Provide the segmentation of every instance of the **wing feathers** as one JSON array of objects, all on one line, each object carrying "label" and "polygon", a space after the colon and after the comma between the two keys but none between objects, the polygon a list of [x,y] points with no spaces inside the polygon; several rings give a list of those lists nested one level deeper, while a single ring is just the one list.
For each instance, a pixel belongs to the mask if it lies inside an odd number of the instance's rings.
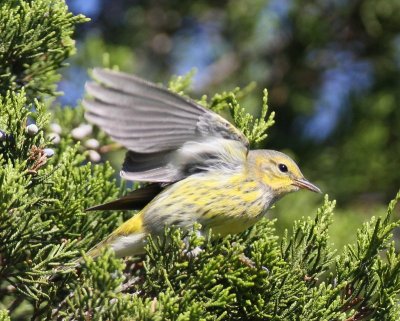
[{"label": "wing feathers", "polygon": [[165,168],[156,168],[147,171],[137,172],[131,172],[121,171],[120,174],[121,177],[128,180],[135,181],[153,182],[166,183],[173,182],[177,181],[176,177],[178,176],[175,170],[169,170]]},{"label": "wing feathers", "polygon": [[[196,125],[199,120],[199,116],[205,112],[203,108],[194,104],[187,106],[187,102],[180,97],[172,94],[158,87],[151,85],[150,88],[156,90],[157,95],[148,96],[151,91],[147,88],[148,84],[134,78],[128,77],[133,87],[119,86],[119,91],[115,88],[122,82],[113,83],[116,78],[113,72],[101,72],[97,70],[94,74],[107,84],[114,85],[110,88],[94,83],[89,83],[85,86],[89,94],[93,96],[94,100],[84,100],[84,104],[87,111],[85,116],[87,120],[97,125],[107,132],[113,139],[133,151],[140,152],[153,152],[177,148],[186,141],[193,139],[197,136]],[[168,99],[168,102],[159,101],[160,97]],[[105,75],[112,75],[111,79],[105,79]],[[126,92],[120,91],[122,87]]]},{"label": "wing feathers", "polygon": [[[120,108],[127,107],[126,111],[134,109],[135,111],[140,112],[138,111],[149,113],[153,112],[158,113],[177,116],[180,118],[188,119],[197,121],[199,116],[204,113],[204,111],[196,108],[190,109],[180,106],[182,105],[172,103],[149,97],[139,96],[133,96],[116,90],[112,88],[105,88],[96,83],[90,82],[85,85],[86,90],[90,95],[94,96],[99,104],[96,108],[100,107],[101,102],[103,102],[102,107],[109,111],[112,108]],[[168,104],[175,108],[165,108],[166,104]]]},{"label": "wing feathers", "polygon": [[93,69],[93,76],[101,82],[105,84],[109,87],[126,93],[132,96],[138,96],[153,100],[157,100],[165,103],[168,105],[173,105],[177,108],[188,111],[192,113],[196,110],[201,114],[204,113],[205,109],[192,101],[172,93],[164,88],[134,76],[123,73],[115,72],[98,68]]},{"label": "wing feathers", "polygon": [[[212,170],[217,163],[220,168],[224,163],[220,161],[228,159],[234,164],[226,164],[227,169],[244,163],[244,156],[248,146],[248,141],[241,132],[220,116],[193,101],[173,93],[164,88],[133,76],[118,72],[95,68],[92,75],[101,83],[90,82],[86,84],[86,90],[92,98],[86,98],[83,102],[86,109],[85,117],[90,122],[99,126],[115,140],[129,149],[120,175],[127,179],[140,181],[171,182],[179,180],[200,170]],[[233,145],[241,151],[234,157],[224,154],[231,153],[228,147],[233,140],[237,143]],[[212,148],[207,147],[212,143]],[[200,144],[190,144],[196,142]]]}]

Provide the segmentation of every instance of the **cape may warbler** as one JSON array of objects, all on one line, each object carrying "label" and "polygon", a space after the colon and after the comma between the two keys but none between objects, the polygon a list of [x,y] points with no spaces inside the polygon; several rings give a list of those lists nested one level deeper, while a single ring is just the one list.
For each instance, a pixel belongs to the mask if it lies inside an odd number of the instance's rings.
[{"label": "cape may warbler", "polygon": [[304,188],[318,193],[320,189],[305,179],[296,163],[286,155],[278,151],[266,150],[249,150],[249,142],[241,132],[226,120],[192,100],[180,96],[152,83],[124,73],[100,69],[95,69],[92,74],[98,82],[90,82],[86,84],[86,89],[91,98],[85,99],[86,119],[104,130],[114,140],[128,149],[121,173],[121,177],[134,181],[151,182],[146,187],[137,190],[116,201],[90,208],[94,210],[117,209],[136,209],[144,207],[140,212],[124,223],[102,242],[89,251],[89,255],[96,256],[102,247],[109,246],[113,249],[118,257],[143,253],[146,236],[161,234],[165,226],[177,226],[187,229],[197,222],[201,224],[203,231],[211,229],[214,234],[224,235],[243,231],[263,217],[272,204],[286,194]]}]

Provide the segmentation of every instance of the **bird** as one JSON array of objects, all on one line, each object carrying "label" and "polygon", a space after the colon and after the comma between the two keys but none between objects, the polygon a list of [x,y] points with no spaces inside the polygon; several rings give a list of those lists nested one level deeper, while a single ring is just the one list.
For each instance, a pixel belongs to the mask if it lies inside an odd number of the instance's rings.
[{"label": "bird", "polygon": [[85,86],[87,94],[83,101],[86,120],[100,128],[115,141],[128,149],[119,175],[126,180],[145,183],[144,187],[137,189],[114,201],[92,207],[87,210],[140,210],[107,237],[88,251],[86,256],[97,257],[105,247],[111,248],[117,257],[144,255],[147,236],[161,236],[166,227],[178,227],[188,231],[196,222],[201,225],[200,233],[211,233],[215,238],[242,232],[264,217],[273,204],[287,194],[303,189],[321,194],[320,189],[304,177],[297,164],[286,154],[273,150],[250,150],[248,140],[242,132],[221,116],[191,99],[174,93],[163,87],[129,74],[102,68],[94,68],[92,74],[93,80],[88,81]]}]

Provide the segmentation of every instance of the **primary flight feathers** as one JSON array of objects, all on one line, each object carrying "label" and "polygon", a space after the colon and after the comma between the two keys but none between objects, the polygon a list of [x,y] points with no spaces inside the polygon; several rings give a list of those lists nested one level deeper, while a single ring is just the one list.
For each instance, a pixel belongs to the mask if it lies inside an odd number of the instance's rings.
[{"label": "primary flight feathers", "polygon": [[246,137],[230,123],[215,113],[204,108],[194,101],[170,92],[166,89],[131,75],[119,72],[96,68],[93,71],[93,77],[99,82],[90,82],[86,84],[86,90],[91,97],[84,99],[83,103],[86,109],[85,117],[90,122],[99,126],[117,142],[129,149],[121,173],[122,177],[129,180],[170,183],[180,180],[196,172],[207,171],[222,167],[227,168],[241,166],[245,160],[249,145]]}]

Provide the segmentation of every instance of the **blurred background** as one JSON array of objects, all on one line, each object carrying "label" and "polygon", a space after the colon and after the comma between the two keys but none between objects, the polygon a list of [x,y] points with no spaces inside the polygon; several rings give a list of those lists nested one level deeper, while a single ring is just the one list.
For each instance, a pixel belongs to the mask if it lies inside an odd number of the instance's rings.
[{"label": "blurred background", "polygon": [[[78,51],[65,70],[59,89],[66,94],[59,99],[62,105],[75,106],[82,97],[88,68],[99,66],[118,66],[120,70],[133,73],[152,81],[166,83],[171,76],[184,74],[195,68],[196,72],[191,95],[195,98],[247,85],[255,80],[257,85],[241,105],[257,116],[261,107],[263,87],[268,89],[270,110],[276,111],[276,124],[270,129],[268,138],[261,147],[284,151],[296,159],[306,176],[338,203],[332,228],[332,240],[338,248],[355,238],[356,228],[371,216],[384,214],[387,202],[395,195],[400,186],[400,0],[322,0],[184,1],[70,0],[66,0],[73,13],[82,13],[91,18],[91,22],[81,25],[75,35]],[[291,226],[297,217],[313,215],[323,196],[302,192],[287,196],[270,213],[278,218],[277,227],[280,232]]]}]

